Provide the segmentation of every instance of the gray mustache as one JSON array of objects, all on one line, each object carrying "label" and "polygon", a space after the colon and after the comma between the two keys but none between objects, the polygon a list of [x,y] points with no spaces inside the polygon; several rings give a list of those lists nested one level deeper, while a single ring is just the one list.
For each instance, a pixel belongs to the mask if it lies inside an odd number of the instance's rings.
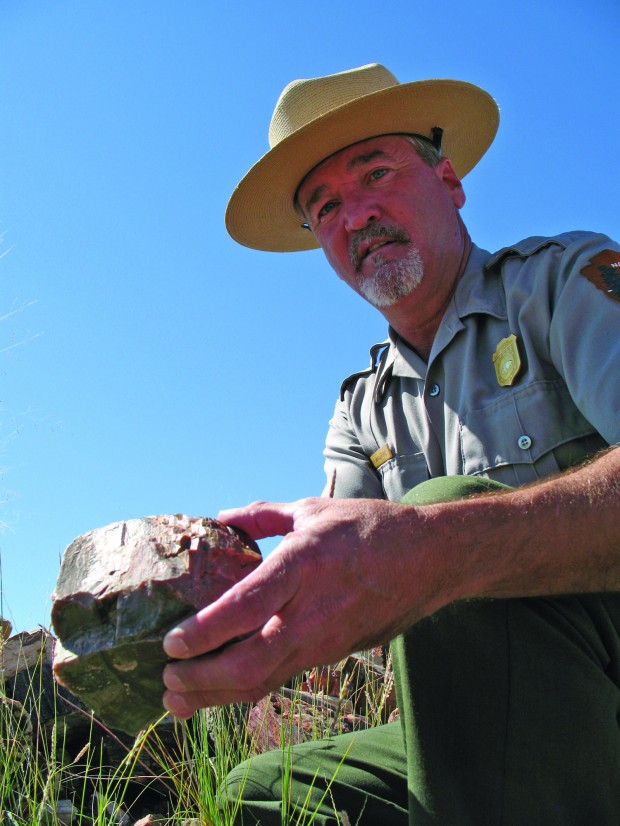
[{"label": "gray mustache", "polygon": [[349,249],[349,256],[352,264],[357,272],[360,268],[362,260],[359,253],[359,246],[363,243],[367,243],[379,238],[389,239],[397,243],[405,244],[410,242],[410,237],[400,228],[393,226],[387,226],[375,224],[371,224],[356,232],[351,241]]}]

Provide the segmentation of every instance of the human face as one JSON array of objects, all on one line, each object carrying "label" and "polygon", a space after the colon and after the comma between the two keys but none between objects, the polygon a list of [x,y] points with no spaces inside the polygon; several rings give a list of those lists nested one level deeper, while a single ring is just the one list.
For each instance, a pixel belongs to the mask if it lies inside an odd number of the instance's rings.
[{"label": "human face", "polygon": [[336,273],[355,290],[383,311],[399,305],[423,284],[430,272],[433,282],[441,276],[446,283],[446,263],[462,260],[463,226],[457,211],[464,202],[464,193],[450,162],[444,158],[434,169],[423,162],[410,142],[402,136],[389,135],[374,138],[352,145],[331,156],[310,172],[298,189],[298,204]]}]

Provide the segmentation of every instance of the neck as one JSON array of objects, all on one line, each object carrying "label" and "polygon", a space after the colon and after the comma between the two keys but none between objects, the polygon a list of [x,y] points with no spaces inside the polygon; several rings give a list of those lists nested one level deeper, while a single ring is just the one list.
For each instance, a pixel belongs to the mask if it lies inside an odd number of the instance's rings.
[{"label": "neck", "polygon": [[[426,276],[418,288],[405,299],[384,312],[385,317],[397,333],[427,362],[429,358],[433,343],[443,317],[465,269],[472,245],[471,238],[462,224],[463,236],[460,256],[451,262],[445,261],[439,279]],[[429,289],[433,291],[432,297],[426,294]]]}]

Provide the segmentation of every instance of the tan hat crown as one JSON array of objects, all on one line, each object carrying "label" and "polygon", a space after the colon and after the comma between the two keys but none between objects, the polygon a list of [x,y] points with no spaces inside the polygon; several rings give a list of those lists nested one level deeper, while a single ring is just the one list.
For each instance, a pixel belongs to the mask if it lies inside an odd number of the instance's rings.
[{"label": "tan hat crown", "polygon": [[324,77],[294,80],[285,87],[278,100],[271,120],[268,136],[269,144],[271,148],[319,117],[354,100],[399,84],[397,79],[385,66],[374,63]]}]

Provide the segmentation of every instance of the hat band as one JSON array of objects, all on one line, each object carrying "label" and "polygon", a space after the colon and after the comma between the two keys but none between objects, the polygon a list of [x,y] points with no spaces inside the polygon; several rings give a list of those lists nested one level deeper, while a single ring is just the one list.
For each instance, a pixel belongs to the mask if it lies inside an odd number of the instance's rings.
[{"label": "hat band", "polygon": [[[432,143],[441,158],[441,151],[443,132],[443,128],[436,126],[431,128],[432,135],[432,139],[430,139],[431,144]],[[419,135],[414,135],[414,136],[428,141],[429,139],[423,136]]]}]

